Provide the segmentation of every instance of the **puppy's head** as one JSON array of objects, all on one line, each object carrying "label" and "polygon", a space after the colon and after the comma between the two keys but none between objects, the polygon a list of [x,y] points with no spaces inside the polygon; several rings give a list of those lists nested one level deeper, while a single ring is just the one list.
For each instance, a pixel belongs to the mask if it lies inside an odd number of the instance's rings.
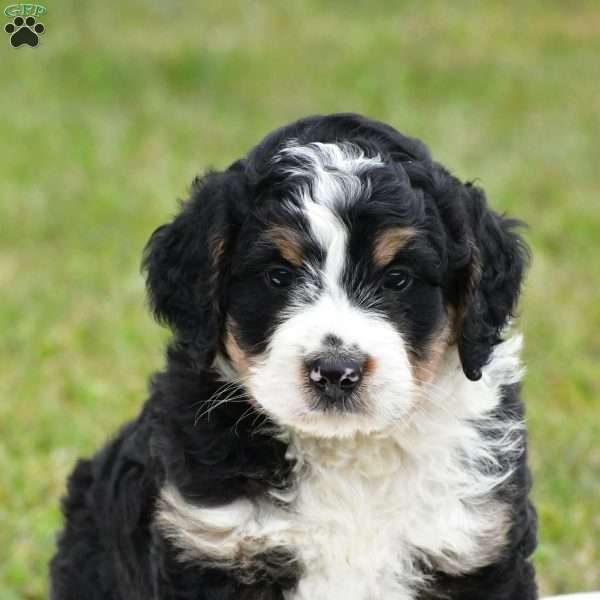
[{"label": "puppy's head", "polygon": [[271,134],[246,157],[222,173],[213,173],[195,183],[191,196],[173,222],[158,229],[149,241],[144,261],[152,306],[157,317],[169,325],[198,368],[216,368],[224,377],[241,382],[255,405],[278,423],[318,435],[340,435],[378,430],[406,420],[419,403],[419,387],[434,377],[442,355],[456,344],[465,375],[477,381],[517,303],[526,254],[524,244],[513,230],[515,223],[489,210],[482,190],[460,182],[430,158],[426,147],[386,126],[351,114],[305,119]]}]

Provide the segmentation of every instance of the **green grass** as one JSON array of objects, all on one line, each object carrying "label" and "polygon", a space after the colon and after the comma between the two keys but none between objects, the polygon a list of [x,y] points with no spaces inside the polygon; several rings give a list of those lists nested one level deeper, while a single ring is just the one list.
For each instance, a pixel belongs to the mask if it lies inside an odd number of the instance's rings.
[{"label": "green grass", "polygon": [[526,332],[528,373],[526,390],[541,544],[535,557],[544,593],[600,589],[600,295],[600,122],[598,109],[600,70],[600,8],[596,2],[348,2],[336,1],[183,3],[179,1],[77,2],[48,2],[47,31],[39,48],[11,49],[5,36],[0,45],[0,332],[0,598],[36,600],[46,597],[46,567],[61,522],[57,503],[76,457],[91,453],[124,420],[135,414],[145,397],[147,375],[160,366],[165,332],[152,322],[145,308],[143,281],[138,270],[141,251],[152,229],[169,218],[194,175],[209,166],[224,167],[271,129],[306,113],[354,110],[379,118],[429,142],[435,156],[463,178],[478,178],[494,205],[532,223],[528,236],[536,258],[525,291],[520,324]]}]

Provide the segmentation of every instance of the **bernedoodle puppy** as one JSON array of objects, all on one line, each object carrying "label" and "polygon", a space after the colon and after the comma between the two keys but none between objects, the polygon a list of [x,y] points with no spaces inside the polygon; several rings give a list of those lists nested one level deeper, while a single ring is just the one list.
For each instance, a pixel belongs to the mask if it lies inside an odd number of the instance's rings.
[{"label": "bernedoodle puppy", "polygon": [[240,161],[196,180],[178,216],[152,234],[143,261],[151,306],[157,318],[173,330],[164,370],[152,378],[150,396],[138,417],[91,459],[80,461],[70,479],[63,506],[66,524],[50,567],[52,600],[530,600],[536,598],[534,571],[529,559],[536,545],[536,518],[528,497],[530,478],[526,463],[526,440],[520,396],[520,337],[506,331],[516,306],[528,253],[516,230],[518,223],[491,211],[481,188],[460,181],[432,159],[425,145],[385,125],[353,114],[308,117],[271,133]]}]

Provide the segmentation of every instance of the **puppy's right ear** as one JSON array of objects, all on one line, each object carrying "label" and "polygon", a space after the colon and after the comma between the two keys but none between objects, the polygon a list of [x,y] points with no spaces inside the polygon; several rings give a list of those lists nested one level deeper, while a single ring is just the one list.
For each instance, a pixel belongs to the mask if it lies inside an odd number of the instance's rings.
[{"label": "puppy's right ear", "polygon": [[142,265],[145,274],[150,305],[157,320],[170,326],[178,341],[192,346],[205,364],[210,364],[217,350],[223,324],[224,277],[238,226],[236,216],[245,194],[243,173],[240,164],[235,164],[223,173],[211,173],[194,181],[189,199],[183,203],[181,211],[171,223],[159,227],[152,235],[145,249]]}]

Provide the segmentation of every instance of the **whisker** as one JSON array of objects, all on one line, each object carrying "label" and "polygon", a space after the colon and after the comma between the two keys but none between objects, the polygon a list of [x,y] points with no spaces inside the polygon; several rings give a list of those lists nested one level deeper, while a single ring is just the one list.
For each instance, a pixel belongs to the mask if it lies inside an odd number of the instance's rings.
[{"label": "whisker", "polygon": [[249,406],[249,407],[236,421],[233,427],[233,430],[235,434],[239,437],[238,427],[241,421],[248,416],[255,410],[253,406]]},{"label": "whisker", "polygon": [[232,403],[240,403],[244,400],[239,399],[231,398],[233,399],[226,398],[216,404],[212,405],[202,412],[197,413],[194,418],[194,427],[197,426],[199,422],[203,417],[208,416],[207,420],[210,421],[210,414],[216,409],[223,404],[231,402]]}]

